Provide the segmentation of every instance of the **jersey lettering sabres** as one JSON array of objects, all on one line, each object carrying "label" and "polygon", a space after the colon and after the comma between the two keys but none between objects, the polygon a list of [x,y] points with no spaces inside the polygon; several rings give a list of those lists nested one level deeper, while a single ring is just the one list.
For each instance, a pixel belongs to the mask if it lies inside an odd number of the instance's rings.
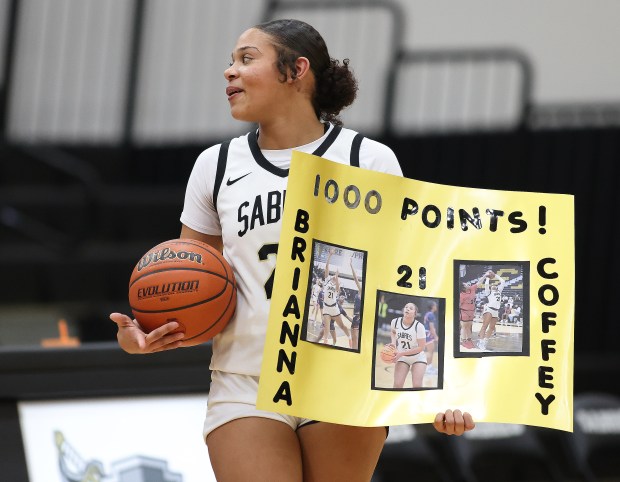
[{"label": "jersey lettering sabres", "polygon": [[286,190],[281,191],[271,191],[266,194],[259,194],[254,198],[253,202],[245,201],[238,207],[238,220],[240,224],[238,234],[241,238],[248,232],[259,226],[276,223],[280,221],[283,210],[284,202],[286,194]]}]

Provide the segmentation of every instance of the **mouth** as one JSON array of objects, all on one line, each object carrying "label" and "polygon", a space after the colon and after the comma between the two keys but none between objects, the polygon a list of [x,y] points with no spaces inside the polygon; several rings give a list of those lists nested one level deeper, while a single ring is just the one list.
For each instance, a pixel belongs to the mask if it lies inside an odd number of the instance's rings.
[{"label": "mouth", "polygon": [[229,100],[238,94],[244,91],[243,90],[243,89],[237,87],[229,86],[226,89],[226,94]]}]

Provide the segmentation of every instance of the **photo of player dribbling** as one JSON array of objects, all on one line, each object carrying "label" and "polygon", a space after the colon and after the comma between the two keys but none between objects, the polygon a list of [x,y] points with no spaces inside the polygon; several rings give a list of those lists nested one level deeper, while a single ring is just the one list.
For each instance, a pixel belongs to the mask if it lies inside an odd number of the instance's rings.
[{"label": "photo of player dribbling", "polygon": [[313,244],[312,257],[312,269],[309,277],[305,313],[302,329],[302,340],[344,350],[359,352],[359,341],[361,334],[363,294],[363,281],[365,274],[366,252],[314,240]]},{"label": "photo of player dribbling", "polygon": [[[442,388],[443,380],[443,354],[444,350],[443,329],[445,317],[445,299],[408,295],[377,291],[377,312],[374,337],[374,355],[372,381],[372,389],[389,390],[421,390]],[[386,312],[386,316],[379,316],[379,311]]]},{"label": "photo of player dribbling", "polygon": [[503,356],[529,356],[529,262],[464,261],[456,260],[454,269],[455,289],[454,305],[455,309],[454,318],[455,322],[454,349],[455,357]]}]

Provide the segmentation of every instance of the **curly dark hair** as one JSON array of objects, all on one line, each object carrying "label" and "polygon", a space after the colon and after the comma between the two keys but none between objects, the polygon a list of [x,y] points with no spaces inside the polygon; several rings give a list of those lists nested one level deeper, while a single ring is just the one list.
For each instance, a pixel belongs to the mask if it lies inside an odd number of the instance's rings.
[{"label": "curly dark hair", "polygon": [[318,118],[323,121],[327,121],[337,125],[343,125],[338,116],[342,109],[352,104],[356,97],[358,85],[353,72],[349,67],[349,59],[345,59],[341,62],[330,57],[325,41],[318,31],[303,21],[291,19],[281,19],[260,24],[253,27],[269,35],[273,40],[277,55],[277,67],[281,75],[280,82],[286,82],[289,77],[295,80],[296,76],[295,63],[298,57],[305,57],[309,60],[310,68],[314,75],[316,84],[314,96],[312,100],[315,112]]}]

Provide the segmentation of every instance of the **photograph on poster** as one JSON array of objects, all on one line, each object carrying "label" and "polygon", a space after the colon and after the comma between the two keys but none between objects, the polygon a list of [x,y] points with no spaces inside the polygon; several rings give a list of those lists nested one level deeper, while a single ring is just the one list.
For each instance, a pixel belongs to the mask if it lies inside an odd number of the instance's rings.
[{"label": "photograph on poster", "polygon": [[374,337],[374,353],[372,376],[372,389],[387,390],[421,390],[442,388],[443,382],[443,368],[445,300],[440,298],[416,296],[393,293],[379,290],[377,294],[377,308]]},{"label": "photograph on poster", "polygon": [[529,262],[509,261],[505,262],[489,261],[456,260],[454,264],[455,295],[454,312],[455,325],[454,336],[454,349],[455,357],[507,356],[529,356]]},{"label": "photograph on poster", "polygon": [[327,346],[333,348],[359,352],[359,342],[362,332],[363,296],[364,298],[363,281],[365,277],[366,252],[314,240],[312,250],[312,269],[309,275],[305,314],[302,327],[302,340]]}]

